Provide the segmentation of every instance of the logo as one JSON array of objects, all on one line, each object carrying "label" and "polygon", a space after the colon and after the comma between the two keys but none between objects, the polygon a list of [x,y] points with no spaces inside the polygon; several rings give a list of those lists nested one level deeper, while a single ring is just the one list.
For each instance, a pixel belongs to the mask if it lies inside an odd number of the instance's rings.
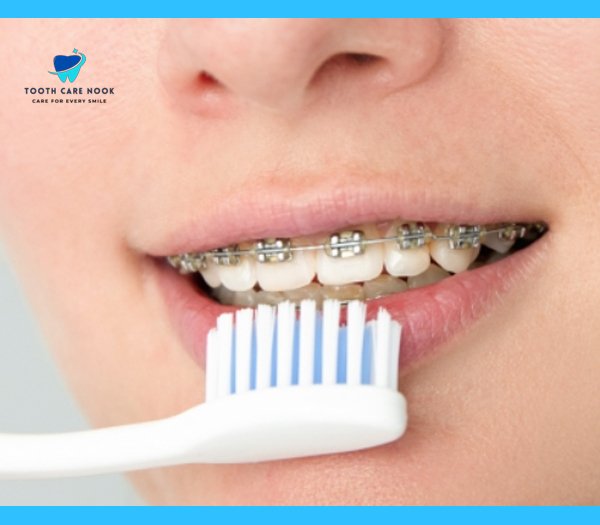
[{"label": "logo", "polygon": [[79,81],[77,86],[71,84],[77,80],[81,69],[86,61],[86,56],[74,48],[72,55],[58,55],[53,58],[54,71],[47,71],[52,75],[56,75],[64,85],[60,86],[54,85],[48,86],[41,82],[39,77],[29,80],[30,85],[23,87],[24,94],[30,98],[31,103],[36,104],[107,104],[115,95],[115,87],[110,85],[87,84],[86,80],[92,82],[97,74],[94,67],[84,75],[83,81]]},{"label": "logo", "polygon": [[73,83],[78,76],[81,68],[86,63],[86,56],[78,51],[77,49],[73,49],[73,54],[68,56],[60,55],[55,56],[53,62],[55,71],[48,71],[50,74],[57,75],[60,80],[64,83],[68,80]]}]

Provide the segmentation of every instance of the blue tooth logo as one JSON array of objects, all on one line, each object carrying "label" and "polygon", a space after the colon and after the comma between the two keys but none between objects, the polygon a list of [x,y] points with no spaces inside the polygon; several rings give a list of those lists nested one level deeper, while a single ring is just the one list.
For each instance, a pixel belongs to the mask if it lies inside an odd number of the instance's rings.
[{"label": "blue tooth logo", "polygon": [[54,67],[55,71],[49,71],[50,74],[58,75],[57,76],[64,84],[68,79],[71,83],[75,81],[80,71],[86,60],[86,56],[78,51],[77,49],[73,49],[74,54],[69,56],[60,55],[54,56]]}]

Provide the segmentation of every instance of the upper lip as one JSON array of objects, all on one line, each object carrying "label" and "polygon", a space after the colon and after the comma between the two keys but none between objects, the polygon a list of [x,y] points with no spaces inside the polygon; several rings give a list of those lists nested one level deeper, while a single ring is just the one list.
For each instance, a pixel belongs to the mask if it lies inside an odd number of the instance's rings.
[{"label": "upper lip", "polygon": [[199,192],[197,204],[192,210],[181,210],[181,219],[169,224],[159,224],[144,246],[136,247],[152,256],[161,257],[181,253],[203,251],[240,242],[270,237],[295,237],[330,232],[349,226],[397,219],[468,224],[486,224],[511,221],[532,222],[542,218],[532,210],[512,210],[507,217],[507,202],[499,203],[497,199],[491,199],[489,204],[483,203],[475,190],[449,192],[446,188],[419,188],[404,186],[401,174],[383,176],[375,174],[369,177],[331,172],[320,177],[312,177],[301,184],[293,178],[294,184],[286,185],[284,179],[272,185],[258,178],[228,190],[228,194],[220,199]]}]

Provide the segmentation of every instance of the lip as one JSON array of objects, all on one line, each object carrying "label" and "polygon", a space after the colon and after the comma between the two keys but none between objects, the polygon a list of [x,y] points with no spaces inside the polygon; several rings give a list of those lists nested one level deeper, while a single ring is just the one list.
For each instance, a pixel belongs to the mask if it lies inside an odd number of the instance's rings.
[{"label": "lip", "polygon": [[[405,373],[417,364],[441,351],[445,343],[474,324],[477,320],[490,312],[517,284],[522,283],[542,259],[541,254],[547,242],[548,234],[529,246],[499,261],[449,277],[435,284],[367,301],[367,318],[373,318],[379,307],[385,307],[403,327],[400,363],[401,374]],[[180,275],[161,260],[149,256],[150,273],[154,275],[162,294],[174,328],[184,348],[200,367],[204,368],[205,358],[205,342],[208,331],[216,324],[216,318],[222,313],[236,311],[238,307],[222,305],[197,291],[191,279]]]},{"label": "lip", "polygon": [[347,227],[388,221],[392,219],[416,220],[428,223],[489,224],[501,222],[535,222],[548,215],[547,210],[537,209],[534,205],[506,217],[506,201],[495,198],[483,198],[474,187],[457,188],[441,186],[434,191],[421,191],[408,182],[400,186],[398,174],[374,174],[368,178],[370,184],[365,184],[365,174],[347,173],[337,177],[304,178],[292,176],[285,182],[258,177],[235,188],[229,188],[226,200],[222,196],[199,193],[196,205],[184,206],[173,215],[168,225],[158,223],[152,230],[152,239],[131,239],[132,248],[157,258],[181,253],[203,251],[241,242],[270,237],[283,237],[290,238],[328,233]]}]

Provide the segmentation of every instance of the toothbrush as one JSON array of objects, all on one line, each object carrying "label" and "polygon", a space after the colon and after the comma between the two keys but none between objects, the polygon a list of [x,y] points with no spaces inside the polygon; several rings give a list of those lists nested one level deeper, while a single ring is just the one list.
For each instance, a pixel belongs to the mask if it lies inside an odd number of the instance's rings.
[{"label": "toothbrush", "polygon": [[394,441],[404,433],[407,419],[405,398],[397,390],[401,327],[384,308],[380,309],[376,319],[366,322],[366,305],[358,300],[347,303],[345,327],[340,325],[341,303],[335,300],[325,300],[321,313],[312,300],[301,301],[299,316],[293,303],[283,302],[276,306],[262,305],[220,315],[207,338],[205,403],[166,419],[78,432],[51,434],[0,434],[0,478],[38,478],[88,475],[191,463],[245,463],[337,453],[367,448]]}]

